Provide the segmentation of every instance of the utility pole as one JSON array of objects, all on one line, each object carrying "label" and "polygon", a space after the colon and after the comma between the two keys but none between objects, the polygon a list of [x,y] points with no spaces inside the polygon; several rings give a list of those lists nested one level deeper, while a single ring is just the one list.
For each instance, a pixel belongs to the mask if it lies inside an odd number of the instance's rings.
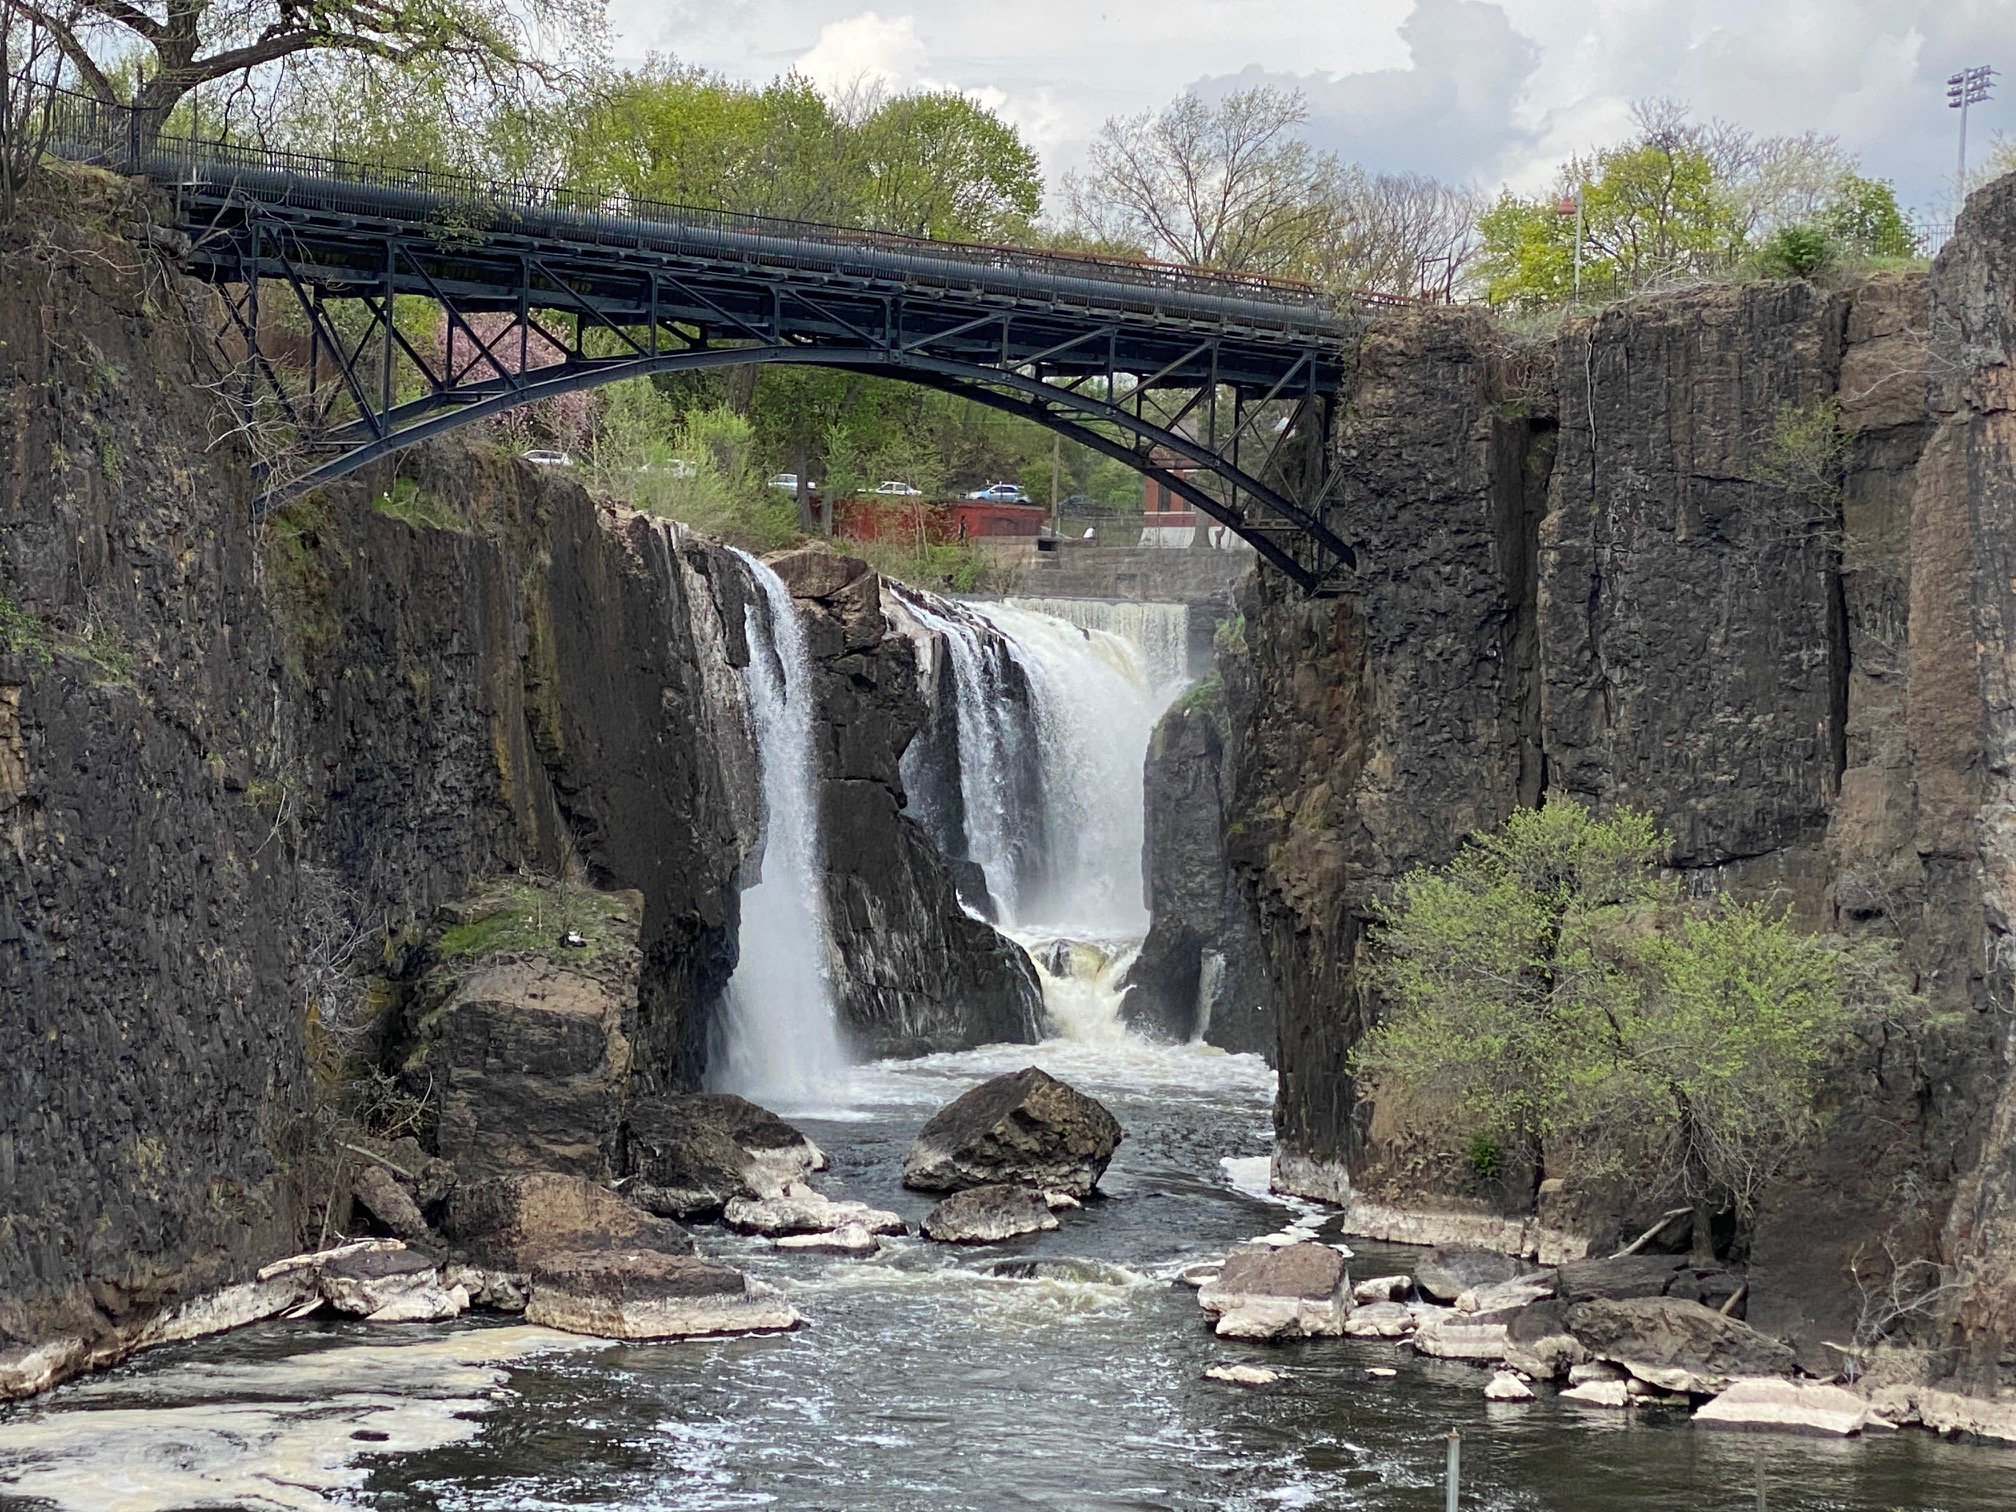
[{"label": "utility pole", "polygon": [[1954,209],[1956,220],[1965,203],[1967,174],[1967,129],[1969,108],[1974,104],[1984,103],[1991,98],[1996,70],[1987,64],[1964,68],[1948,78],[1946,94],[1949,108],[1959,110],[1959,137]]}]

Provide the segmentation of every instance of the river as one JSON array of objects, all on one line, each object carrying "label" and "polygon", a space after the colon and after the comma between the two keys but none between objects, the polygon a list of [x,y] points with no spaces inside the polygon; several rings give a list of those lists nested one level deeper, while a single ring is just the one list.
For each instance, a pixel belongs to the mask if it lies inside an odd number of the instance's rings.
[{"label": "river", "polygon": [[[899,1239],[869,1262],[781,1255],[764,1243],[702,1228],[702,1246],[788,1288],[809,1326],[787,1336],[641,1346],[561,1339],[553,1352],[487,1365],[450,1362],[526,1331],[481,1321],[387,1329],[355,1323],[277,1323],[155,1353],[0,1416],[0,1508],[56,1505],[79,1512],[175,1512],[196,1506],[423,1509],[880,1509],[885,1512],[1009,1509],[1439,1509],[1444,1433],[1464,1433],[1465,1508],[1562,1512],[1753,1512],[1760,1459],[1774,1512],[1988,1512],[2016,1501],[2016,1452],[1905,1433],[1842,1442],[1697,1430],[1675,1411],[1618,1413],[1560,1403],[1486,1404],[1481,1369],[1418,1358],[1389,1343],[1337,1339],[1274,1347],[1216,1340],[1177,1270],[1311,1210],[1242,1190],[1267,1148],[1272,1076],[1260,1061],[1194,1049],[1055,1041],[859,1068],[843,1105],[799,1121],[833,1156],[824,1187],[920,1218],[931,1199],[899,1188],[900,1159],[915,1129],[945,1100],[980,1077],[1034,1062],[1107,1102],[1127,1131],[1099,1198],[1062,1216],[1061,1231],[971,1251]],[[1202,1377],[1217,1362],[1248,1362],[1283,1371],[1279,1385],[1254,1391]],[[1386,1272],[1405,1260],[1382,1246],[1355,1244],[1354,1275]]]}]

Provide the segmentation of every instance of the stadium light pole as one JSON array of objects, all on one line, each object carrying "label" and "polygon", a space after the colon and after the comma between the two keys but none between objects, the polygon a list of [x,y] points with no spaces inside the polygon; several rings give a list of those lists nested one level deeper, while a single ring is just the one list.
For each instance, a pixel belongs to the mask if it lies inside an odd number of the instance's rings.
[{"label": "stadium light pole", "polygon": [[1966,199],[1967,127],[1969,109],[1973,104],[1984,103],[1991,98],[1996,70],[1987,64],[1965,68],[1948,78],[1946,91],[1948,107],[1960,111],[1955,213],[1956,221]]}]

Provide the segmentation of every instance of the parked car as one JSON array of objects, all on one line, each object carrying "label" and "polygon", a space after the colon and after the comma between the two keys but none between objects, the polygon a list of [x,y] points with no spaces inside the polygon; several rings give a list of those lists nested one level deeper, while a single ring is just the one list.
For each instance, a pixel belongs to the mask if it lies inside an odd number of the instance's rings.
[{"label": "parked car", "polygon": [[697,465],[689,459],[676,457],[662,462],[647,463],[639,470],[648,474],[664,474],[676,479],[691,479],[697,475]]},{"label": "parked car", "polygon": [[971,500],[1000,503],[1022,503],[1027,502],[1025,495],[1019,486],[1011,483],[998,482],[966,495]]},{"label": "parked car", "polygon": [[922,495],[923,490],[908,483],[898,480],[885,480],[872,491],[879,495],[910,496]]},{"label": "parked car", "polygon": [[[786,472],[774,475],[768,479],[768,486],[796,493],[799,485],[798,474]],[[820,487],[817,483],[809,480],[806,485],[808,493],[816,493]]]},{"label": "parked car", "polygon": [[566,451],[547,449],[533,449],[523,453],[523,460],[534,465],[543,466],[569,467],[573,465],[571,457]]}]

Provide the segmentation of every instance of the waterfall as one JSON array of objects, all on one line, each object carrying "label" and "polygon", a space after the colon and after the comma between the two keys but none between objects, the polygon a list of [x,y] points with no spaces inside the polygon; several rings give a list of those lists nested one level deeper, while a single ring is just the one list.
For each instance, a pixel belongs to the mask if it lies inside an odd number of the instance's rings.
[{"label": "waterfall", "polygon": [[[1139,938],[1149,925],[1142,886],[1143,766],[1152,728],[1166,700],[1153,686],[1140,648],[1108,631],[1083,629],[1050,615],[995,602],[968,605],[1000,633],[1029,684],[1044,850],[1040,863],[1016,890],[1014,908],[1003,915],[1010,930],[1084,938]],[[1000,802],[979,770],[969,770],[962,748],[962,783],[969,808]]]},{"label": "waterfall", "polygon": [[716,1085],[776,1106],[806,1101],[846,1068],[830,991],[819,810],[819,777],[814,748],[815,690],[805,631],[788,589],[771,569],[747,554],[737,551],[767,612],[747,614],[750,660],[743,672],[743,686],[759,762],[765,828],[759,880],[741,893],[740,961],[728,986],[709,1078]]},{"label": "waterfall", "polygon": [[1169,698],[1190,680],[1190,612],[1187,605],[1176,603],[1146,603],[1083,599],[1011,598],[1004,600],[1009,606],[1046,614],[1085,629],[1114,635],[1135,645],[1143,657],[1151,689]]},{"label": "waterfall", "polygon": [[915,812],[950,860],[982,875],[999,926],[1026,948],[1037,966],[1052,1027],[1067,1038],[1100,1045],[1121,1042],[1122,983],[1149,923],[1142,885],[1143,766],[1155,721],[1185,682],[1188,616],[1184,606],[1061,601],[956,602],[893,586],[886,600],[892,619],[919,645],[919,676],[933,705],[933,725],[905,754],[904,778]]}]

